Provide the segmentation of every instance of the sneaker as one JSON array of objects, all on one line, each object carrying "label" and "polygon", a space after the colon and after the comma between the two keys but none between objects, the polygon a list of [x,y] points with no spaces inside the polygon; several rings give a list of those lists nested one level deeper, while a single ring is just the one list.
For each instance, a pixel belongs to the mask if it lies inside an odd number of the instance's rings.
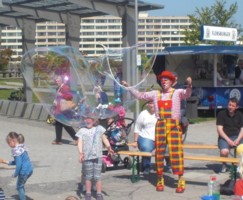
[{"label": "sneaker", "polygon": [[229,170],[227,165],[226,164],[222,164],[222,167],[220,173],[225,173]]},{"label": "sneaker", "polygon": [[162,177],[158,177],[156,188],[157,191],[164,191],[164,178]]},{"label": "sneaker", "polygon": [[176,193],[182,193],[186,190],[185,189],[186,184],[185,179],[181,178],[178,180],[178,184],[176,189]]},{"label": "sneaker", "polygon": [[85,200],[91,200],[91,193],[86,193],[85,198]]},{"label": "sneaker", "polygon": [[100,193],[96,195],[96,200],[103,200],[104,199],[102,193],[101,195]]}]

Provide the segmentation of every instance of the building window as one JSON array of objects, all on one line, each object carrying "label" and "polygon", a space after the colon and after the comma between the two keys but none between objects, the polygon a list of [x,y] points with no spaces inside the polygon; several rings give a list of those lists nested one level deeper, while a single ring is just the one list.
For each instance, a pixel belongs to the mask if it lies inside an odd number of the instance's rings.
[{"label": "building window", "polygon": [[153,21],[153,19],[146,19],[147,24],[148,23],[152,23]]},{"label": "building window", "polygon": [[98,42],[102,42],[107,41],[107,38],[96,38],[97,43]]},{"label": "building window", "polygon": [[173,19],[172,18],[171,23],[179,23],[179,19]]},{"label": "building window", "polygon": [[164,25],[163,24],[162,29],[170,29],[170,25]]},{"label": "building window", "polygon": [[96,19],[96,23],[106,23],[107,20],[101,19]]},{"label": "building window", "polygon": [[94,19],[82,19],[82,22],[85,23],[94,23]]},{"label": "building window", "polygon": [[162,23],[170,23],[170,19],[162,19]]}]

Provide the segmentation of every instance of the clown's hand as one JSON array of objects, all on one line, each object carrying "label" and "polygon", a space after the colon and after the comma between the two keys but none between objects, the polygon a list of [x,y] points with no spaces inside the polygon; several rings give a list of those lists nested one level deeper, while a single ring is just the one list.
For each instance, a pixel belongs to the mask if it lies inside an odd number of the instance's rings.
[{"label": "clown's hand", "polygon": [[127,82],[123,80],[121,83],[123,86],[128,87],[128,83]]},{"label": "clown's hand", "polygon": [[186,82],[187,87],[192,87],[192,78],[191,77],[187,77]]}]

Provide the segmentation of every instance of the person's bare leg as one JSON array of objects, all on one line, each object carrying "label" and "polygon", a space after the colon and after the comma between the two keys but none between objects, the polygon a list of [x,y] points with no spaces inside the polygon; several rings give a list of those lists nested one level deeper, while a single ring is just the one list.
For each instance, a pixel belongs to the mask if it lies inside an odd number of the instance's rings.
[{"label": "person's bare leg", "polygon": [[85,183],[86,189],[86,193],[91,193],[91,189],[92,183],[90,180],[86,180]]},{"label": "person's bare leg", "polygon": [[[228,157],[229,153],[229,149],[221,149],[220,152],[220,156],[223,157]],[[224,161],[222,164],[221,171],[219,172],[223,173],[227,172],[228,168],[227,170],[227,165]]]},{"label": "person's bare leg", "polygon": [[97,193],[101,193],[102,191],[102,187],[101,180],[97,180],[99,181],[96,181],[96,187]]}]

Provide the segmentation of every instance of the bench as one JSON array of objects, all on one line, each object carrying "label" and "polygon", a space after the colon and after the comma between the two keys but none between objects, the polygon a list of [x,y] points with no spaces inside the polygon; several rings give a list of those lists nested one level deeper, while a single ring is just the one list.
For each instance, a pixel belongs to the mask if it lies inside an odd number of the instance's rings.
[{"label": "bench", "polygon": [[218,146],[217,145],[203,144],[183,144],[183,148],[186,149],[218,149]]},{"label": "bench", "polygon": [[225,157],[209,156],[203,156],[199,155],[201,156],[189,155],[184,155],[184,159],[189,160],[207,161],[218,162],[228,162],[234,164],[236,164],[240,162],[240,158],[229,157]]},{"label": "bench", "polygon": [[152,157],[153,155],[153,154],[148,152],[132,151],[118,151],[117,153],[121,155],[127,155],[132,157],[132,175],[131,179],[132,183],[138,182],[140,179],[140,156],[143,157]]},{"label": "bench", "polygon": [[[218,149],[218,146],[217,145],[205,144],[183,144],[183,148],[188,149]],[[136,143],[129,143],[126,145],[134,147],[136,146]]]},{"label": "bench", "polygon": [[[119,151],[118,154],[123,155],[127,155],[132,157],[132,174],[131,181],[134,183],[140,180],[140,156],[143,157],[151,157],[155,155],[153,153],[136,151]],[[210,156],[206,156],[198,155],[200,156],[190,155],[185,155],[184,153],[184,159],[187,160],[209,161],[214,162],[228,162],[233,164],[231,165],[234,165],[240,162],[240,159],[238,158],[228,157]],[[183,148],[188,149],[218,149],[218,146],[216,145],[200,144],[183,144]],[[132,146],[134,145],[129,145]],[[235,178],[236,180],[236,175]]]}]

